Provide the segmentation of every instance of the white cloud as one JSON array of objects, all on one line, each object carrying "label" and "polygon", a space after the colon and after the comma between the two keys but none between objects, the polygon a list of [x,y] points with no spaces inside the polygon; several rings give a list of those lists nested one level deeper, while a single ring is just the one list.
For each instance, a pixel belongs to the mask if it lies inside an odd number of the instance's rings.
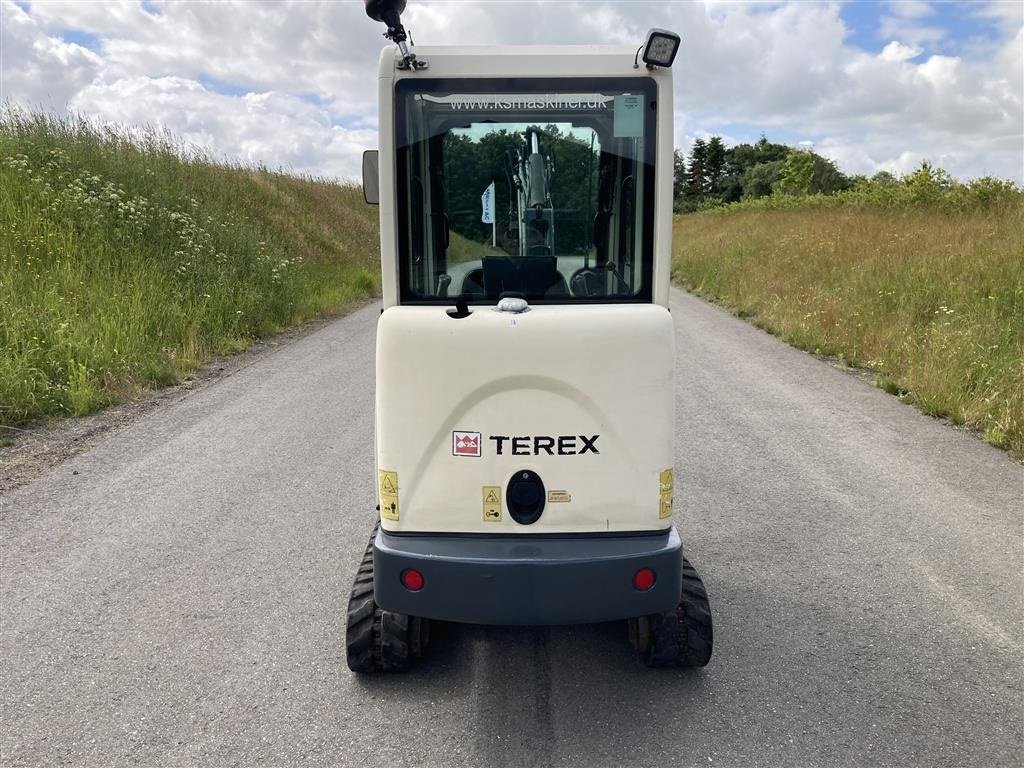
[{"label": "white cloud", "polygon": [[918,57],[924,50],[917,46],[913,46],[905,45],[897,41],[892,41],[885,46],[879,56],[883,60],[891,62],[898,62],[905,61]]},{"label": "white cloud", "polygon": [[918,72],[936,88],[945,88],[955,86],[957,81],[961,61],[958,57],[933,56],[918,67]]},{"label": "white cloud", "polygon": [[923,25],[916,23],[916,19],[908,19],[899,17],[883,16],[879,26],[879,35],[885,39],[900,39],[915,45],[934,45],[946,39],[950,33],[943,27]]},{"label": "white cloud", "polygon": [[104,119],[127,125],[163,126],[187,143],[203,148],[215,156],[225,154],[249,163],[281,167],[312,175],[355,178],[359,175],[361,151],[376,144],[376,131],[367,128],[351,130],[333,124],[329,111],[294,96],[274,91],[233,96],[213,93],[194,81],[176,77],[152,78],[122,78],[111,84],[98,84],[87,87],[73,100],[72,108],[88,115],[102,115]]},{"label": "white cloud", "polygon": [[[871,54],[844,42],[850,34],[836,2],[741,3],[585,2],[530,2],[486,3],[447,2],[411,3],[403,18],[418,43],[638,43],[651,25],[680,30],[684,43],[675,66],[678,143],[686,147],[693,136],[714,133],[731,137],[762,128],[770,139],[808,140],[850,172],[898,169],[926,157],[965,178],[990,172],[1022,181],[1022,28],[1021,3],[976,3],[961,11],[998,29],[1000,37],[960,48],[957,56],[926,55],[930,45],[955,33],[942,27],[930,4],[901,2],[886,6],[878,25],[891,33],[883,50]],[[66,104],[104,120],[159,123],[216,153],[326,175],[357,176],[360,149],[376,145],[376,70],[382,28],[365,17],[361,3],[212,3],[158,2],[153,13],[137,2],[33,2],[26,12],[8,0],[0,0],[3,11],[3,90],[18,103],[64,109]],[[69,28],[96,36],[95,51],[64,42],[60,34]]]},{"label": "white cloud", "polygon": [[61,39],[48,35],[34,18],[12,3],[2,5],[3,17],[0,34],[0,98],[15,98],[21,105],[50,110],[63,111],[71,97],[94,79],[102,68],[102,61],[95,53],[79,45],[66,43]]},{"label": "white cloud", "polygon": [[892,13],[896,16],[909,19],[916,19],[925,17],[934,14],[934,9],[931,3],[920,0],[892,0],[888,5]]},{"label": "white cloud", "polygon": [[971,5],[970,10],[974,17],[996,22],[1001,28],[1004,34],[1011,36],[1024,25],[1024,4],[1015,0],[990,0],[986,2],[976,2]]},{"label": "white cloud", "polygon": [[114,2],[48,2],[31,5],[33,15],[51,30],[72,27],[100,36],[107,80],[139,75],[156,76],[171,75],[193,79],[203,76],[255,90],[277,90],[315,95],[330,104],[341,115],[366,113],[375,109],[375,91],[365,86],[374,80],[381,42],[376,27],[364,14],[361,3],[280,4],[274,3],[161,3],[159,15],[146,12],[138,2]]}]

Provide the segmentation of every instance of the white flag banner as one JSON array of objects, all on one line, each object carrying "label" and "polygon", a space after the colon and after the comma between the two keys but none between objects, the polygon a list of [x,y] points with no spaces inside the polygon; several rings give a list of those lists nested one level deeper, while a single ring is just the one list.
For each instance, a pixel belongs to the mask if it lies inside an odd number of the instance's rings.
[{"label": "white flag banner", "polygon": [[481,196],[482,214],[481,223],[492,224],[495,222],[495,183],[493,182],[486,188]]}]

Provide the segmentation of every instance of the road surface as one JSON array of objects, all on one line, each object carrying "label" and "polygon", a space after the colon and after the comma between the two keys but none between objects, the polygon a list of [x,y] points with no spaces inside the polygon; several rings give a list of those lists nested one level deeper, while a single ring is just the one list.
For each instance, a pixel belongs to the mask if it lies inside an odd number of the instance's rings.
[{"label": "road surface", "polygon": [[350,674],[343,661],[343,612],[353,575],[373,523],[372,356],[377,307],[366,307],[141,420],[0,499],[2,591],[0,595],[0,765],[58,765],[623,766],[835,765],[1008,766],[1024,763],[1024,471],[1002,453],[692,297],[674,291],[673,316],[678,333],[677,516],[688,554],[705,579],[714,611],[716,646],[712,665],[701,671],[650,671],[636,661],[621,624],[549,628],[445,627],[424,664],[407,676],[363,679]]}]

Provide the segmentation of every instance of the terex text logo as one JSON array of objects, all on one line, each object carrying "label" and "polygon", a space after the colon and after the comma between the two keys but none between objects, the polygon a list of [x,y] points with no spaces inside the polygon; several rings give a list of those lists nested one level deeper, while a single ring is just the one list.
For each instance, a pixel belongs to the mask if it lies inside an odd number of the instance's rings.
[{"label": "terex text logo", "polygon": [[[517,456],[532,455],[565,456],[580,455],[589,453],[598,454],[597,441],[601,435],[563,435],[553,436],[539,435],[519,436],[491,435],[487,438],[494,443],[494,453],[499,456],[509,454]],[[478,432],[452,431],[452,456],[482,457],[482,435]]]},{"label": "terex text logo", "polygon": [[452,436],[452,454],[455,456],[461,456],[480,457],[482,444],[481,433],[475,432],[453,431]]}]

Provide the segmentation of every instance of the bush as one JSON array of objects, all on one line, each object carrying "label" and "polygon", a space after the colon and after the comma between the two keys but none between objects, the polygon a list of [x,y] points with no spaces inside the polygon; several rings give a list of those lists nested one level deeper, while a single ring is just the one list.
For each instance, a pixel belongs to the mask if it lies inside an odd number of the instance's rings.
[{"label": "bush", "polygon": [[[892,210],[921,207],[946,212],[960,212],[1024,206],[1024,191],[1011,181],[985,177],[961,184],[944,171],[924,163],[917,171],[898,180],[890,174],[880,173],[868,180],[863,180],[849,188],[830,194],[815,192],[805,194],[785,192],[794,189],[799,177],[811,184],[811,177],[806,172],[802,177],[796,170],[811,171],[801,166],[794,170],[790,182],[780,181],[776,192],[770,196],[744,200],[730,204],[722,211],[745,210],[788,210],[804,208],[841,208],[850,207]],[[795,151],[790,157],[802,154]]]}]

